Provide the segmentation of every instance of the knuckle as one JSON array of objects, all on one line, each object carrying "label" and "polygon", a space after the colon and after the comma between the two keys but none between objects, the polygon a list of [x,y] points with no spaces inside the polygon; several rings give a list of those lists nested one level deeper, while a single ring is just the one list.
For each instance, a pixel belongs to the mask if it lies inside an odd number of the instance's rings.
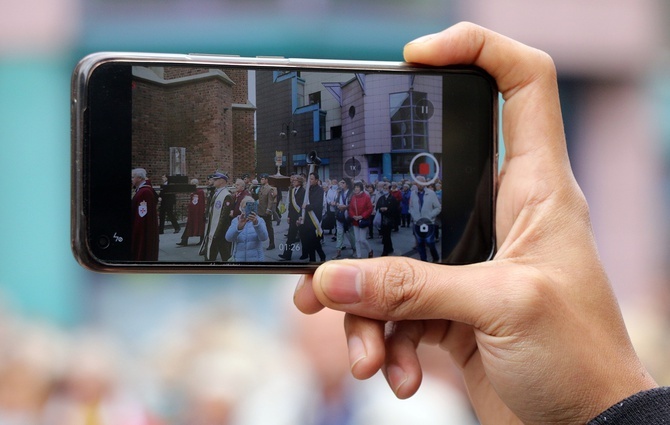
[{"label": "knuckle", "polygon": [[380,268],[379,275],[376,280],[377,284],[384,286],[381,288],[377,288],[377,293],[382,295],[375,301],[378,303],[377,307],[391,315],[390,319],[402,319],[418,305],[420,305],[420,299],[427,282],[426,275],[420,267],[411,260],[387,262],[387,267]]},{"label": "knuckle", "polygon": [[557,72],[554,60],[547,52],[538,49],[534,49],[534,67],[541,75],[545,75],[553,81],[557,78]]}]

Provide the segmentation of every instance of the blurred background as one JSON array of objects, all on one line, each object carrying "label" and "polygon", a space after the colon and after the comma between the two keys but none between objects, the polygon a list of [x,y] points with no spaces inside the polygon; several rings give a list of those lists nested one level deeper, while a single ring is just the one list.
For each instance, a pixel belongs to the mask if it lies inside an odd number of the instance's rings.
[{"label": "blurred background", "polygon": [[83,270],[71,255],[69,234],[70,178],[69,90],[71,73],[78,60],[91,51],[116,50],[390,60],[402,60],[402,46],[413,38],[440,30],[461,20],[470,20],[549,52],[558,66],[563,110],[573,168],[590,204],[598,245],[637,349],[658,383],[670,385],[670,307],[668,258],[670,243],[670,54],[668,22],[670,9],[663,0],[565,0],[560,2],[457,0],[56,0],[3,0],[0,24],[0,158],[6,188],[0,214],[0,424],[182,424],[475,424],[456,374],[442,356],[428,348],[422,353],[429,373],[417,397],[399,402],[378,378],[364,383],[350,380],[340,314],[325,312],[305,320],[291,305],[296,276],[137,276],[97,274]]}]

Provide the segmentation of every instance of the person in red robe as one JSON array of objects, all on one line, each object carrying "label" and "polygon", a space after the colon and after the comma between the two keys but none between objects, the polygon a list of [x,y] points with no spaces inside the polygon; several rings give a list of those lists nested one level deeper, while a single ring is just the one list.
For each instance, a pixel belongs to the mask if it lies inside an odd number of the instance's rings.
[{"label": "person in red robe", "polygon": [[131,255],[133,261],[157,261],[159,248],[159,228],[157,209],[158,197],[147,178],[146,170],[142,168],[137,168],[132,170],[131,177],[133,186],[135,190],[132,200],[132,222]]},{"label": "person in red robe", "polygon": [[196,236],[200,238],[198,244],[202,244],[202,240],[205,230],[205,220],[206,196],[204,190],[197,187],[200,182],[196,179],[192,179],[191,184],[197,186],[195,191],[190,195],[190,199],[187,210],[187,223],[184,232],[182,233],[181,240],[177,245],[182,246],[188,246],[188,237]]}]

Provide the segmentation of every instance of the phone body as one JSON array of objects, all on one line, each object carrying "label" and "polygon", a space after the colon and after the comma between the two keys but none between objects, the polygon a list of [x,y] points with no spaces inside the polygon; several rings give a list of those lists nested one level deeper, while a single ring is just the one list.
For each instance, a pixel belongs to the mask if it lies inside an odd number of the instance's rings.
[{"label": "phone body", "polygon": [[[72,75],[72,251],[79,262],[89,269],[107,272],[310,273],[325,259],[354,257],[353,248],[372,251],[372,255],[403,255],[445,264],[465,264],[489,260],[495,254],[495,213],[498,149],[498,92],[494,80],[480,68],[463,66],[437,68],[394,62],[261,58],[193,54],[99,53],[82,58]],[[258,241],[259,254],[239,262],[233,253],[241,244],[225,240],[225,228],[240,211],[235,208],[243,192],[258,201],[262,224],[273,240]],[[358,223],[349,210],[356,180],[364,182],[373,213]],[[361,238],[364,223],[372,229],[371,238],[360,244],[350,234],[357,231]],[[390,208],[379,210],[379,199],[385,196]],[[274,201],[267,197],[268,187],[274,191]],[[321,184],[323,201],[314,187]]]},{"label": "phone body", "polygon": [[258,201],[254,201],[252,202],[247,202],[245,205],[245,216],[249,217],[252,213],[254,214],[258,214]]}]

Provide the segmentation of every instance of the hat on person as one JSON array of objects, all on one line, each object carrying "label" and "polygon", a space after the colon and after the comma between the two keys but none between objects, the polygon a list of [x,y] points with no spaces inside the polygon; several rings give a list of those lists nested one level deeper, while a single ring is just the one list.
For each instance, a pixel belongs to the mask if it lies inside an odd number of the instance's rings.
[{"label": "hat on person", "polygon": [[217,172],[213,174],[212,173],[211,178],[216,179],[225,179],[227,182],[229,178],[228,177],[226,174],[219,172]]},{"label": "hat on person", "polygon": [[261,173],[259,176],[259,178],[266,178],[266,179],[270,176],[266,173]]}]

